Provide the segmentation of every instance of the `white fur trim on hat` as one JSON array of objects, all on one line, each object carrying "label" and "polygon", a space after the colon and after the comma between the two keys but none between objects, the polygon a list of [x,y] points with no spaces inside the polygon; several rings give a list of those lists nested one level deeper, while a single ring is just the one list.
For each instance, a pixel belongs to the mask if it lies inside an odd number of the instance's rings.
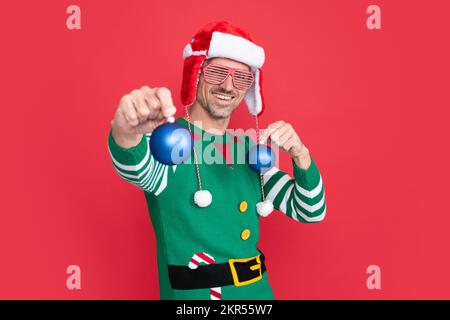
[{"label": "white fur trim on hat", "polygon": [[260,216],[265,217],[266,217],[273,211],[274,207],[272,201],[265,199],[265,200],[256,204],[257,212]]},{"label": "white fur trim on hat", "polygon": [[245,38],[226,33],[215,31],[212,35],[208,52],[208,58],[220,57],[232,59],[243,63],[255,68],[261,68],[265,60],[265,54],[263,48],[250,41]]},{"label": "white fur trim on hat", "polygon": [[261,112],[262,108],[262,103],[260,87],[260,71],[261,70],[257,69],[256,70],[252,70],[255,76],[255,78],[254,82],[250,88],[249,88],[245,94],[244,99],[248,107],[249,111],[252,115],[257,115]]},{"label": "white fur trim on hat", "polygon": [[193,55],[194,56],[198,56],[205,55],[206,57],[206,50],[194,51],[193,52],[192,47],[190,43],[186,45],[183,51],[183,59],[184,59]]},{"label": "white fur trim on hat", "polygon": [[203,208],[204,207],[206,207],[210,205],[212,201],[212,197],[211,193],[207,190],[199,190],[195,192],[194,197],[194,201],[196,205]]}]

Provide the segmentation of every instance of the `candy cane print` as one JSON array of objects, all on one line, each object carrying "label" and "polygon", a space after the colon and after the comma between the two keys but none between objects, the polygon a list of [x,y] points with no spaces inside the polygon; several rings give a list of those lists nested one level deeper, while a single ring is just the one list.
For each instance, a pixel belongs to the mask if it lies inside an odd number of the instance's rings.
[{"label": "candy cane print", "polygon": [[[190,260],[188,265],[190,269],[197,269],[200,263],[204,263],[207,265],[216,263],[213,257],[210,255],[204,252],[200,252],[195,254],[194,254]],[[220,300],[221,298],[221,287],[216,287],[214,288],[210,288],[210,299],[213,300]]]}]

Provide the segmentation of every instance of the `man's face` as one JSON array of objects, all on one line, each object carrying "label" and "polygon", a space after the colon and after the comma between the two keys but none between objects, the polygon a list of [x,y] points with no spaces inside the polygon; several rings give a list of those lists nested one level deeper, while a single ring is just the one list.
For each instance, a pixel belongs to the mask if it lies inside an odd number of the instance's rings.
[{"label": "man's face", "polygon": [[[230,117],[232,113],[240,104],[244,96],[246,91],[237,89],[234,87],[231,74],[221,85],[215,85],[205,82],[202,74],[200,74],[200,78],[197,90],[197,100],[201,106],[203,108],[210,114],[212,118],[221,119]],[[250,71],[250,68],[244,64],[231,59],[221,58],[214,58],[206,61],[203,66],[205,67],[209,64],[213,63],[232,68],[243,69],[241,70]]]}]

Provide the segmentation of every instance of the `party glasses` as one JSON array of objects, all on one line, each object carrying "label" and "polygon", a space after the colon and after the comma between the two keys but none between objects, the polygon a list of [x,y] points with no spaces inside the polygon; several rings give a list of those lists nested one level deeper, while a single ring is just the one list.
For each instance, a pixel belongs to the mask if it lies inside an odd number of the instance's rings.
[{"label": "party glasses", "polygon": [[233,84],[237,90],[246,90],[250,88],[254,81],[254,77],[251,72],[239,69],[231,68],[224,66],[216,64],[210,64],[205,67],[201,68],[203,75],[205,81],[211,84],[216,85],[222,84],[227,78],[231,73]]}]

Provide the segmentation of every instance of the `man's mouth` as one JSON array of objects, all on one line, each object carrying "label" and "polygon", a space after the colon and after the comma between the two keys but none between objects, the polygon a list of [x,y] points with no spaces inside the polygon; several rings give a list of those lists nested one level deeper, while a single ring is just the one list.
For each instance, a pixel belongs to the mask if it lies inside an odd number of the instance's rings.
[{"label": "man's mouth", "polygon": [[221,93],[213,92],[212,94],[216,99],[221,101],[228,102],[234,99],[234,96],[232,95]]}]

